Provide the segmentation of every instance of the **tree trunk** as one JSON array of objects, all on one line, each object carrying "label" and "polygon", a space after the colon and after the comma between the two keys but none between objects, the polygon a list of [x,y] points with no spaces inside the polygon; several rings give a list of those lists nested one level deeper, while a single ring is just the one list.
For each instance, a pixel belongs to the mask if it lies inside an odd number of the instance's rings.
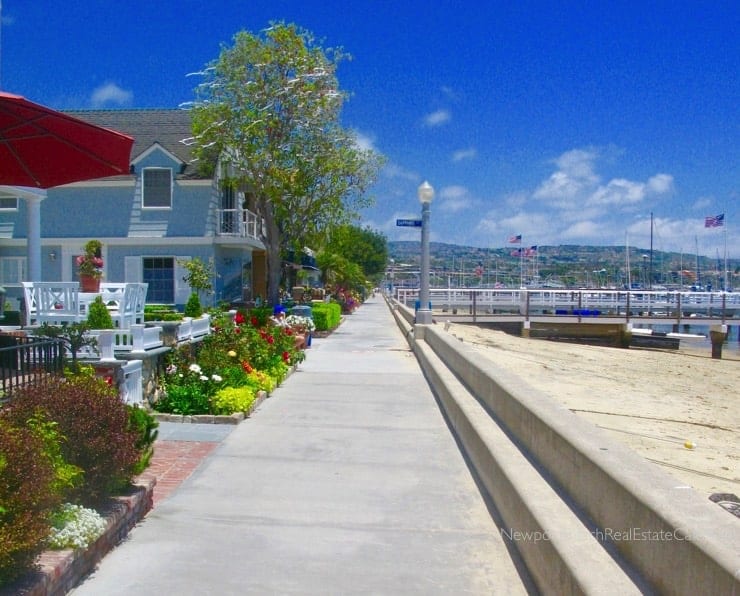
[{"label": "tree trunk", "polygon": [[264,216],[267,233],[267,237],[262,239],[265,246],[267,261],[267,298],[268,304],[276,305],[280,302],[280,297],[279,293],[282,269],[282,261],[280,251],[280,232],[276,222],[272,209],[268,206],[265,210]]}]

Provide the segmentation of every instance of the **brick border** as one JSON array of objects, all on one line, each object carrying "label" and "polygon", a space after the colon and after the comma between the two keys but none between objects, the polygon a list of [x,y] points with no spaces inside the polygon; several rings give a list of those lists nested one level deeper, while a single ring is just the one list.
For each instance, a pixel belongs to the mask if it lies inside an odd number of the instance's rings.
[{"label": "brick border", "polygon": [[105,518],[107,523],[106,530],[100,538],[86,549],[49,550],[42,553],[37,559],[37,569],[30,572],[12,584],[0,590],[2,596],[18,595],[29,596],[59,596],[67,593],[79,584],[83,578],[91,572],[103,557],[123,540],[129,532],[153,508],[153,493],[156,479],[139,477],[135,481],[129,494],[112,498],[109,504],[101,513]]}]

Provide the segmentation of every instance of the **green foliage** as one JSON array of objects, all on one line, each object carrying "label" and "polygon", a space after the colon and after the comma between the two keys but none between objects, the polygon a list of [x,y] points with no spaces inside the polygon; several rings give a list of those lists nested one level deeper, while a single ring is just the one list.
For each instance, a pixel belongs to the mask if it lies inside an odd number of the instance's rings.
[{"label": "green foliage", "polygon": [[188,317],[197,318],[202,315],[203,311],[199,297],[196,292],[192,292],[188,300],[184,309],[184,316]]},{"label": "green foliage", "polygon": [[58,424],[58,432],[67,439],[61,444],[62,455],[65,461],[82,469],[84,474],[84,482],[69,492],[69,499],[84,504],[94,505],[129,484],[140,456],[136,443],[139,435],[129,427],[129,415],[127,407],[120,399],[117,390],[109,386],[102,380],[85,376],[76,376],[69,379],[52,379],[43,385],[31,386],[18,390],[11,403],[2,410],[18,426],[38,414]]},{"label": "green foliage", "polygon": [[112,318],[108,309],[101,296],[97,296],[90,305],[87,320],[88,327],[91,329],[114,329],[114,324]]},{"label": "green foliage", "polygon": [[[294,331],[290,327],[273,324],[269,319],[270,309],[262,308],[251,311],[248,316],[239,311],[233,319],[228,313],[215,314],[213,320],[213,332],[198,343],[195,350],[183,346],[169,353],[166,374],[162,380],[164,395],[154,406],[157,411],[190,415],[223,413],[227,406],[216,401],[216,394],[225,388],[248,388],[255,392],[259,390],[272,391],[286,376],[289,366],[303,360],[304,351],[297,349]],[[230,400],[234,394],[227,393]]]},{"label": "green foliage", "polygon": [[154,451],[154,443],[158,435],[158,429],[159,424],[155,418],[144,409],[131,404],[128,408],[129,415],[128,424],[128,428],[136,434],[135,446],[140,455],[138,461],[135,465],[133,471],[134,476],[140,474],[147,469],[151,461]]},{"label": "green foliage", "polygon": [[77,355],[82,348],[86,346],[90,346],[94,347],[98,344],[95,338],[86,335],[91,328],[88,322],[82,322],[78,323],[64,323],[60,326],[52,325],[44,323],[34,331],[34,335],[39,336],[62,339],[72,355],[72,370],[78,370],[79,366],[77,360]]},{"label": "green foliage", "polygon": [[218,388],[218,381],[211,376],[204,374],[202,367],[195,363],[188,364],[187,360],[181,360],[180,362],[174,361],[167,367],[167,374],[165,378],[165,396],[157,402],[156,409],[161,412],[188,415],[207,414],[211,412],[211,398]]},{"label": "green foliage", "polygon": [[[381,233],[373,230],[369,227],[363,228],[352,225],[345,225],[333,230],[329,240],[322,250],[329,254],[340,255],[349,262],[357,264],[361,269],[365,278],[380,279],[384,273],[388,259],[388,245],[386,237]],[[329,283],[335,283],[334,279]]]},{"label": "green foliage", "polygon": [[314,303],[312,306],[312,314],[314,323],[317,331],[326,331],[331,330],[338,326],[341,320],[341,306],[334,301],[329,303]]},{"label": "green foliage", "polygon": [[254,199],[250,206],[265,223],[262,238],[267,252],[268,272],[268,302],[277,303],[281,269],[281,251],[314,245],[338,224],[351,221],[360,209],[371,203],[365,192],[374,181],[383,162],[380,154],[359,148],[355,133],[341,126],[341,108],[346,95],[339,87],[336,72],[339,63],[347,57],[341,49],[319,47],[311,34],[292,24],[273,23],[258,34],[241,31],[235,35],[232,47],[223,47],[219,58],[203,69],[204,80],[196,89],[197,100],[192,110],[196,157],[203,163],[215,164],[220,156],[227,185],[248,184],[253,192]]},{"label": "green foliage", "polygon": [[239,412],[248,412],[255,399],[255,392],[250,386],[242,386],[238,387],[225,387],[216,392],[212,401],[212,409],[214,414],[231,414]]},{"label": "green foliage", "polygon": [[51,464],[54,471],[55,479],[51,489],[56,493],[63,496],[82,484],[84,480],[84,474],[81,468],[67,462],[64,458],[61,447],[62,442],[66,441],[65,437],[60,434],[57,422],[45,420],[41,414],[37,413],[25,423],[41,441],[43,448],[43,454]]},{"label": "green foliage", "polygon": [[152,304],[146,304],[144,311],[144,318],[146,322],[153,321],[179,321],[183,319],[184,314],[179,312],[168,305]]},{"label": "green foliage", "polygon": [[178,264],[185,268],[188,273],[182,279],[195,293],[202,292],[211,292],[213,288],[212,281],[215,275],[215,270],[213,262],[206,263],[197,257],[190,259],[184,259],[178,260]]},{"label": "green foliage", "polygon": [[8,419],[7,407],[0,410],[0,486],[0,586],[10,582],[31,568],[36,556],[43,551],[50,527],[49,512],[59,504],[60,496],[53,488],[56,481],[53,465],[44,454],[44,441],[30,429],[19,425]]}]

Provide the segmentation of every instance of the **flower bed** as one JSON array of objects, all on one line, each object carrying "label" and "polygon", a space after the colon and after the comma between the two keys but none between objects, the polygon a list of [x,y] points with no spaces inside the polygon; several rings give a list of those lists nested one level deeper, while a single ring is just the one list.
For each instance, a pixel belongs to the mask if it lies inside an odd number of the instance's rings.
[{"label": "flower bed", "polygon": [[298,324],[307,325],[306,321],[296,321],[296,326],[277,323],[270,318],[271,310],[262,308],[234,314],[222,313],[214,316],[211,334],[198,343],[180,346],[168,354],[165,374],[162,379],[162,397],[152,405],[157,412],[184,416],[207,415],[229,416],[251,411],[260,391],[269,393],[285,379],[289,370],[305,357],[295,340]]}]

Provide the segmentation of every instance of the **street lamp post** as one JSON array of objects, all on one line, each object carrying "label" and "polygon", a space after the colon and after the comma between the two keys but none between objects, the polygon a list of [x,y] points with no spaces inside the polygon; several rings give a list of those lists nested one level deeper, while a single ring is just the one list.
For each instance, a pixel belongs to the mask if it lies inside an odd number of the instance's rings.
[{"label": "street lamp post", "polygon": [[418,198],[422,205],[421,255],[419,305],[415,320],[416,324],[432,324],[432,312],[430,308],[429,276],[430,270],[429,237],[430,204],[434,196],[434,189],[426,180],[418,187]]}]

